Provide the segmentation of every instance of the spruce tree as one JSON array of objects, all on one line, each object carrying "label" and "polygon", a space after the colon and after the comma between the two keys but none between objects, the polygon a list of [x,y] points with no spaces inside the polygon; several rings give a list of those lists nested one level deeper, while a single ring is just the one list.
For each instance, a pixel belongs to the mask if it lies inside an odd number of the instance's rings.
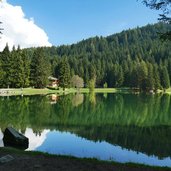
[{"label": "spruce tree", "polygon": [[154,86],[155,90],[160,89],[161,88],[160,77],[159,73],[158,66],[156,63],[153,68],[154,80]]},{"label": "spruce tree", "polygon": [[23,74],[23,87],[29,87],[30,83],[30,60],[28,54],[26,50],[22,50],[21,55],[23,62],[24,73]]},{"label": "spruce tree", "polygon": [[17,88],[24,87],[24,74],[25,76],[24,71],[25,73],[24,68],[24,62],[22,58],[21,53],[20,47],[18,47],[18,49],[13,51],[12,54],[12,65],[11,67],[13,72],[11,76],[10,75],[11,81],[12,88],[13,87]]},{"label": "spruce tree", "polygon": [[31,85],[35,87],[36,88],[45,88],[47,86],[48,82],[48,78],[50,74],[50,64],[48,60],[46,58],[44,53],[43,48],[39,48],[35,49],[31,62]]},{"label": "spruce tree", "polygon": [[60,85],[63,89],[64,91],[65,89],[65,88],[69,87],[70,83],[70,68],[67,58],[64,57],[61,62],[59,66],[59,81]]},{"label": "spruce tree", "polygon": [[124,76],[122,66],[119,66],[118,72],[117,75],[118,73],[116,83],[116,87],[121,87],[124,81]]},{"label": "spruce tree", "polygon": [[11,55],[10,53],[8,44],[7,44],[2,52],[1,57],[1,62],[3,73],[2,83],[1,84],[3,88],[6,88],[10,86],[10,77],[9,73],[10,73],[11,68],[10,64],[11,66]]},{"label": "spruce tree", "polygon": [[86,86],[87,87],[88,87],[89,77],[89,75],[88,68],[85,68],[84,73],[84,78]]},{"label": "spruce tree", "polygon": [[139,65],[138,69],[137,73],[138,71],[137,75],[138,73],[138,86],[141,90],[145,90],[146,88],[146,83],[148,72],[147,66],[145,62],[143,60]]},{"label": "spruce tree", "polygon": [[168,61],[168,70],[170,81],[170,85],[171,83],[171,58],[169,58]]},{"label": "spruce tree", "polygon": [[154,72],[153,67],[153,65],[149,63],[147,65],[148,71],[147,80],[146,81],[146,85],[145,89],[148,90],[153,90],[154,88],[154,83],[155,85],[154,81],[155,83],[154,79],[154,75],[153,70]]},{"label": "spruce tree", "polygon": [[160,72],[161,86],[165,89],[166,89],[170,87],[170,81],[168,71],[166,67],[167,66],[163,66],[160,68]]}]

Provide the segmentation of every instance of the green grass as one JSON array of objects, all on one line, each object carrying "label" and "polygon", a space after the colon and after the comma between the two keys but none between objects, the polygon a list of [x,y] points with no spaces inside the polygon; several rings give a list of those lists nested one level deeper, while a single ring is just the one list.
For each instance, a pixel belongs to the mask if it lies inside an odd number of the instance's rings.
[{"label": "green grass", "polygon": [[[21,89],[8,89],[4,90],[9,92],[8,93],[0,94],[1,96],[5,96],[20,95],[37,95],[54,94],[58,94],[60,95],[74,93],[80,92],[81,93],[89,93],[89,89],[87,88],[76,89],[74,88],[66,88],[64,92],[62,88],[60,88],[57,90],[47,89],[49,88],[41,89],[28,88],[25,88]],[[130,93],[133,91],[129,88],[95,88],[94,91],[96,93],[114,93],[118,92],[123,93]],[[163,90],[158,90],[158,93],[170,94],[171,96],[171,88],[170,88],[165,91]]]},{"label": "green grass", "polygon": [[[96,93],[113,93],[117,92],[117,89],[113,88],[95,88],[94,91]],[[89,93],[89,89],[87,88],[81,88],[79,91],[82,93]]]},{"label": "green grass", "polygon": [[[67,87],[64,92],[62,88],[59,88],[59,90],[52,90],[47,88],[43,89],[26,88],[22,88],[24,89],[10,89],[6,90],[8,89],[4,90],[9,92],[7,93],[1,94],[4,95],[32,95],[51,94],[55,93],[56,94],[62,94],[77,93],[77,92],[84,93],[89,93],[89,89],[87,88],[83,88],[79,89],[71,88],[67,89]],[[117,91],[117,89],[111,88],[96,88],[94,92],[97,93],[113,93]]]},{"label": "green grass", "polygon": [[170,88],[166,90],[166,93],[171,95],[171,88]]},{"label": "green grass", "polygon": [[167,89],[165,91],[163,90],[158,90],[158,93],[170,94],[171,96],[171,88]]}]

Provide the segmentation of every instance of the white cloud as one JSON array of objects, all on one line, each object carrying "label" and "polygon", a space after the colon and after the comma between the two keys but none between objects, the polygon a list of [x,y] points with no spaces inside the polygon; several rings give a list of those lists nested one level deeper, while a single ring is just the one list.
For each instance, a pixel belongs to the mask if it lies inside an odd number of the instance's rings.
[{"label": "white cloud", "polygon": [[36,25],[33,18],[28,19],[26,18],[21,6],[14,6],[10,4],[5,0],[2,0],[2,2],[0,2],[0,21],[4,23],[2,25],[4,29],[3,31],[3,35],[1,35],[0,44],[0,52],[5,46],[7,42],[10,47],[10,49],[13,45],[17,46],[20,45],[22,49],[23,48],[31,47],[46,46],[51,46],[51,43],[49,43],[47,34],[46,34],[44,30]]},{"label": "white cloud", "polygon": [[39,135],[35,135],[35,133],[33,133],[33,130],[29,128],[27,128],[25,134],[25,136],[29,138],[29,148],[27,149],[28,151],[33,150],[34,150],[38,147],[42,145],[46,138],[48,133],[51,131],[47,130],[43,130],[43,131],[39,137]]}]

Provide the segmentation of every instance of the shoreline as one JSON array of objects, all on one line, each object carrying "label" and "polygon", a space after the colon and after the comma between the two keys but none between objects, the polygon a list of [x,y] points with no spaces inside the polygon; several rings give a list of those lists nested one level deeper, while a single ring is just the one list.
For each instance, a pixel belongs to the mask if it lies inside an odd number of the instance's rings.
[{"label": "shoreline", "polygon": [[[0,96],[15,96],[22,95],[20,96],[29,95],[40,95],[53,94],[64,95],[74,93],[89,93],[89,89],[87,88],[82,88],[78,90],[79,89],[69,88],[64,91],[61,87],[59,90],[54,90],[46,88],[42,89],[26,88],[19,88],[17,89],[11,88],[9,89],[0,89]],[[144,92],[134,91],[133,89],[129,88],[95,88],[94,91],[94,93],[129,93],[140,94]],[[150,94],[167,94],[171,95],[171,88],[170,88],[165,91],[163,90],[158,90],[157,93],[147,93]]]},{"label": "shoreline", "polygon": [[[0,169],[6,168],[6,170],[10,169],[17,170],[21,170],[25,168],[28,164],[28,163],[32,163],[32,166],[38,166],[44,170],[54,170],[54,168],[58,170],[75,170],[73,171],[82,170],[110,170],[117,171],[119,170],[126,171],[170,171],[171,169],[171,168],[167,167],[150,166],[136,163],[121,163],[110,161],[102,161],[97,159],[91,158],[78,158],[70,156],[57,155],[53,155],[46,153],[34,151],[23,151],[11,148],[7,148],[1,147],[0,150],[0,157],[7,155],[10,155],[15,159],[7,163],[1,164],[0,165]],[[22,163],[18,165],[16,163]],[[33,168],[29,169],[32,170]]]},{"label": "shoreline", "polygon": [[[20,89],[16,89],[10,88],[12,89],[0,89],[0,96],[9,96],[26,95],[38,95],[55,94],[61,95],[65,94],[64,95],[72,93],[89,93],[89,89],[87,88],[81,88],[80,90],[72,88],[67,89],[67,87],[65,91],[64,92],[62,88],[61,88],[58,90],[54,90],[46,88],[42,89],[26,88]],[[97,88],[93,91],[96,93],[116,93],[118,90],[114,88],[109,88],[105,89],[101,88]]]}]

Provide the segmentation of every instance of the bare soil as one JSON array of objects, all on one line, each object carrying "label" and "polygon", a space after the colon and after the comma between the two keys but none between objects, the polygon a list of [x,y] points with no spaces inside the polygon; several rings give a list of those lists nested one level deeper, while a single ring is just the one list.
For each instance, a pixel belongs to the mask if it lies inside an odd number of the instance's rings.
[{"label": "bare soil", "polygon": [[6,155],[10,155],[15,159],[4,164],[0,164],[0,171],[156,171],[171,170],[171,169],[167,168],[166,169],[160,168],[155,168],[143,166],[135,165],[129,165],[106,162],[96,161],[94,160],[80,159],[68,157],[56,156],[50,156],[42,154],[33,154],[35,155],[24,153],[18,154],[18,153],[11,151],[5,151],[0,149],[0,157],[2,157]]}]

